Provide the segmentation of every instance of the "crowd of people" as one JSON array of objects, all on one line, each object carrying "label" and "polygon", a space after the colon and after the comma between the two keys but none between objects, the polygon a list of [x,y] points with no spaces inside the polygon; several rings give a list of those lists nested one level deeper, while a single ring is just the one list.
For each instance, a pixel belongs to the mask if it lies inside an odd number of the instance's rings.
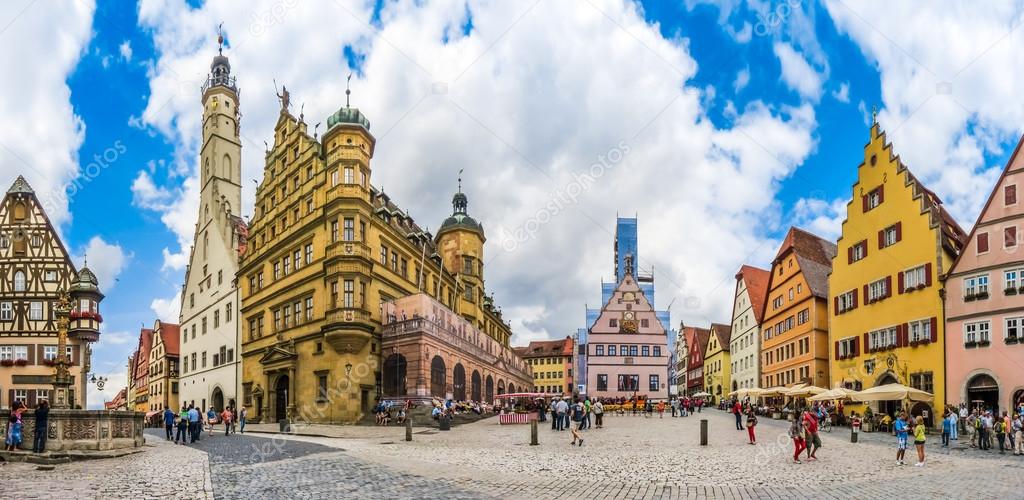
[{"label": "crowd of people", "polygon": [[961,432],[966,433],[970,441],[970,447],[982,450],[991,450],[994,446],[998,447],[1000,454],[1004,454],[1008,450],[1018,456],[1024,455],[1024,401],[1014,408],[1012,416],[1009,411],[1003,411],[1000,416],[991,410],[978,408],[968,410],[966,405],[962,405],[958,408],[954,407],[947,408],[943,420],[943,446],[948,446],[950,439],[957,440]]},{"label": "crowd of people", "polygon": [[203,414],[194,404],[183,405],[178,414],[169,408],[165,408],[162,415],[162,419],[166,434],[166,440],[183,445],[191,444],[201,440],[202,432],[206,431],[208,436],[212,436],[217,425],[224,425],[224,436],[239,432],[244,433],[247,416],[247,409],[243,406],[240,411],[229,405],[218,413],[212,406]]}]

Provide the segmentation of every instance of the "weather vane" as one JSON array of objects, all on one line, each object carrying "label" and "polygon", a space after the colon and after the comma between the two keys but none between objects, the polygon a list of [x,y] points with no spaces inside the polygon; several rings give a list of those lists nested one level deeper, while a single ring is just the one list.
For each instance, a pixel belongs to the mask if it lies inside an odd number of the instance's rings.
[{"label": "weather vane", "polygon": [[464,169],[460,169],[458,175],[458,192],[461,193],[461,188],[462,176]]},{"label": "weather vane", "polygon": [[347,78],[346,89],[346,108],[350,107],[350,101],[349,97],[351,93],[350,88],[350,84],[352,76],[352,73],[350,73]]},{"label": "weather vane", "polygon": [[221,22],[218,26],[218,45],[219,43],[218,53],[222,55],[222,52],[224,40],[222,28],[223,24],[223,22]]}]

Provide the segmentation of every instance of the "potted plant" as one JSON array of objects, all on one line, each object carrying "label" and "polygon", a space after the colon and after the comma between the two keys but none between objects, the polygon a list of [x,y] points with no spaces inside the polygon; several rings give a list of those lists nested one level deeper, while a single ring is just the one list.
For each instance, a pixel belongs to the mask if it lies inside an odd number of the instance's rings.
[{"label": "potted plant", "polygon": [[1016,295],[1017,293],[1017,289],[1012,287],[1004,289],[1004,294],[1007,295]]},{"label": "potted plant", "polygon": [[1005,340],[1005,343],[1009,345],[1011,344],[1015,344],[1019,343],[1019,338],[1015,335],[1008,335]]},{"label": "potted plant", "polygon": [[982,347],[990,345],[990,341],[986,339],[984,340],[979,340],[977,344],[980,347]]},{"label": "potted plant", "polygon": [[0,366],[11,367],[9,366],[14,366],[14,360],[10,359],[3,359],[5,360],[0,360]]},{"label": "potted plant", "polygon": [[19,367],[28,365],[28,361],[29,360],[21,358],[23,359],[16,359],[14,362],[15,366],[19,366]]},{"label": "potted plant", "polygon": [[56,361],[57,360],[48,358],[43,360],[43,364],[46,366],[56,366]]}]

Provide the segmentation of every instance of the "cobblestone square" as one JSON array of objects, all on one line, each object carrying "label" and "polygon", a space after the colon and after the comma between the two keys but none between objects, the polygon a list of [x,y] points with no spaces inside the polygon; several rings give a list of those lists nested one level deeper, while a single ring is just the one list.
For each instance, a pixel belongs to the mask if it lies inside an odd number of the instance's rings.
[{"label": "cobblestone square", "polygon": [[[0,477],[17,498],[365,498],[369,496],[391,498],[716,498],[1017,498],[1024,487],[1024,457],[972,450],[958,443],[946,450],[937,445],[939,437],[930,437],[925,468],[894,466],[893,438],[879,433],[861,434],[860,443],[850,443],[848,428],[821,434],[823,444],[818,461],[790,464],[791,448],[783,422],[761,419],[756,446],[747,445],[746,432],[736,430],[731,415],[713,409],[687,418],[627,416],[607,416],[604,428],[584,431],[584,446],[570,446],[570,432],[551,431],[549,423],[540,425],[538,446],[529,446],[529,425],[500,426],[494,418],[444,431],[416,426],[412,442],[404,441],[404,428],[296,426],[296,435],[269,434],[270,426],[251,426],[269,431],[224,437],[220,432],[191,447],[170,444],[156,431],[147,432],[147,451],[126,457],[59,465],[50,472],[31,464],[13,463],[0,467]],[[710,429],[709,446],[699,447],[699,421],[708,418]]]}]

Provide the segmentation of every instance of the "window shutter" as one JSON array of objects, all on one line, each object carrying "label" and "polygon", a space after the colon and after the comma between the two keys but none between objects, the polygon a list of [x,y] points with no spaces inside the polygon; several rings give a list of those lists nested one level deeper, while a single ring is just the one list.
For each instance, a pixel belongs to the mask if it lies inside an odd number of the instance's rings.
[{"label": "window shutter", "polygon": [[852,304],[851,309],[855,309],[858,305],[858,295],[855,290],[852,296]]},{"label": "window shutter", "polygon": [[27,360],[29,365],[33,365],[36,364],[36,346],[30,345],[27,348]]},{"label": "window shutter", "polygon": [[984,253],[989,251],[989,242],[988,233],[979,233],[977,236],[977,253]]},{"label": "window shutter", "polygon": [[866,195],[862,195],[862,210],[863,212],[867,212],[869,210],[868,205],[868,196]]},{"label": "window shutter", "polygon": [[937,318],[933,316],[930,320],[930,341],[934,343],[938,341],[937,334]]},{"label": "window shutter", "polygon": [[869,342],[869,333],[864,333],[863,336],[863,342],[865,353],[869,350],[870,343]]},{"label": "window shutter", "polygon": [[834,299],[834,306],[833,310],[835,315],[839,315],[839,296],[835,296]]},{"label": "window shutter", "polygon": [[848,264],[852,264],[853,262],[853,248],[852,246],[848,248]]},{"label": "window shutter", "polygon": [[878,231],[878,248],[881,249],[885,247],[885,242],[884,238],[885,234],[885,230],[884,229]]},{"label": "window shutter", "polygon": [[885,297],[891,297],[892,295],[892,279],[891,274],[890,276],[886,276],[885,280],[886,288]]},{"label": "window shutter", "polygon": [[878,191],[879,203],[880,204],[884,202],[884,184],[878,187]]},{"label": "window shutter", "polygon": [[902,295],[905,291],[905,272],[902,272],[902,271],[897,273],[898,279],[898,293]]},{"label": "window shutter", "polygon": [[863,257],[866,258],[868,254],[868,247],[866,239],[859,244],[862,246],[863,253]]},{"label": "window shutter", "polygon": [[865,304],[867,304],[871,301],[868,300],[870,299],[869,292],[869,285],[865,284],[863,287],[863,292],[864,300]]},{"label": "window shutter", "polygon": [[28,408],[34,408],[36,404],[36,390],[27,390],[27,401],[26,403]]},{"label": "window shutter", "polygon": [[[840,345],[839,341],[835,341],[834,344],[835,353],[835,357],[836,359],[840,359]],[[13,388],[11,391],[11,396],[13,400]]]},{"label": "window shutter", "polygon": [[902,329],[902,345],[905,347],[909,345],[909,327],[908,323],[904,323],[901,325]]},{"label": "window shutter", "polygon": [[902,240],[902,223],[898,221],[895,225],[896,238],[894,239],[898,242]]},{"label": "window shutter", "polygon": [[15,395],[14,389],[9,389],[9,395],[7,403],[7,407],[9,408],[13,408],[14,398],[14,393]]},{"label": "window shutter", "polygon": [[853,340],[852,345],[853,345],[852,356],[856,356],[859,355],[860,351],[860,338],[858,337],[853,337],[852,340]]},{"label": "window shutter", "polygon": [[925,263],[925,286],[932,286],[932,263]]}]

